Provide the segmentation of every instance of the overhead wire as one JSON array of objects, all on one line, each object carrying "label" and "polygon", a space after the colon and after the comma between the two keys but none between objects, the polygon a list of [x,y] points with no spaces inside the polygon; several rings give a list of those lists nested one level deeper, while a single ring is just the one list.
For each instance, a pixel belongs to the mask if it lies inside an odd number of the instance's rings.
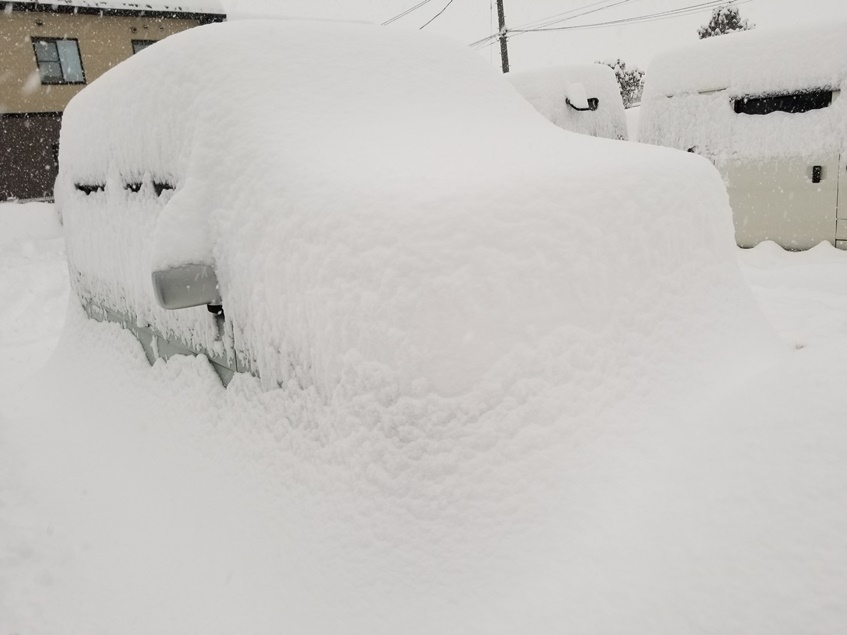
[{"label": "overhead wire", "polygon": [[[571,16],[560,21],[575,19],[584,15],[609,8],[618,4],[622,4],[632,0],[596,0],[588,4],[576,7],[564,12],[536,20],[530,22],[520,26],[519,29],[525,29],[538,26],[545,26],[550,20],[564,16]],[[493,40],[500,37],[500,33],[498,32],[470,44],[471,47],[479,47],[479,45],[487,43],[493,43]],[[581,13],[577,13],[585,9],[594,9]],[[595,9],[593,8],[604,4],[606,5]],[[493,21],[490,29],[493,31]]]},{"label": "overhead wire", "polygon": [[449,0],[445,6],[432,18],[420,27],[419,30],[421,30],[432,22],[445,12],[448,7],[452,4],[454,0]]},{"label": "overhead wire", "polygon": [[[517,29],[540,28],[560,22],[569,20],[596,12],[605,10],[621,4],[624,4],[633,0],[597,0],[594,2],[580,6],[561,13],[550,16],[516,27]],[[586,11],[579,13],[585,9]]]},{"label": "overhead wire", "polygon": [[414,6],[400,13],[380,24],[383,26],[386,26],[402,18],[416,10],[420,8],[432,0],[422,0],[421,2]]},{"label": "overhead wire", "polygon": [[[668,10],[602,22],[557,27],[549,26],[538,28],[523,28],[509,29],[508,36],[513,37],[523,34],[533,32],[577,30],[627,25],[669,19],[699,12],[726,4],[726,0],[709,0],[704,2]],[[472,43],[468,45],[477,50],[491,45],[500,37],[500,33],[495,33]],[[733,5],[746,4],[753,0],[735,0]],[[567,21],[586,14],[581,14],[556,22]]]},{"label": "overhead wire", "polygon": [[469,44],[470,47],[475,48],[499,37],[500,36],[499,32],[485,37]]},{"label": "overhead wire", "polygon": [[[541,28],[519,29],[513,29],[509,32],[517,33],[584,29],[587,28],[596,28],[608,26],[614,26],[652,21],[696,13],[711,8],[726,4],[726,0],[710,0],[702,3],[639,16],[635,16],[585,25],[575,25],[559,27],[552,26]],[[752,0],[742,0],[733,4],[746,4]]]},{"label": "overhead wire", "polygon": [[550,19],[571,14],[580,10],[602,4],[611,0],[596,0],[596,1],[582,6],[573,8],[563,12],[529,22],[519,26],[518,28],[527,28],[535,26]]}]

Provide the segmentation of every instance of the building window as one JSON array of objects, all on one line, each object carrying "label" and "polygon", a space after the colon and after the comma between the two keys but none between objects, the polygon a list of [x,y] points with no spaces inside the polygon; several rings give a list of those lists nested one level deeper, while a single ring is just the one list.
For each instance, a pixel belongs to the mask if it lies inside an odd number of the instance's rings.
[{"label": "building window", "polygon": [[85,84],[85,77],[77,40],[73,39],[43,38],[31,38],[42,84]]},{"label": "building window", "polygon": [[136,54],[145,49],[156,42],[156,40],[132,40],[133,54]]},{"label": "building window", "polygon": [[747,97],[739,98],[734,101],[735,112],[739,114],[760,115],[765,115],[773,112],[804,113],[812,110],[825,108],[831,105],[834,93],[830,90],[773,95],[758,97]]}]

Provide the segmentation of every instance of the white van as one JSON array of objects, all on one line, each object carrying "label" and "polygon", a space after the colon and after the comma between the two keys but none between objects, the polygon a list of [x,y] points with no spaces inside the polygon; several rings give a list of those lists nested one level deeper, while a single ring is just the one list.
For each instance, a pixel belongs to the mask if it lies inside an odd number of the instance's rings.
[{"label": "white van", "polygon": [[658,56],[649,68],[642,104],[639,141],[701,154],[713,161],[724,177],[733,211],[738,246],[750,247],[769,239],[790,250],[805,250],[825,241],[847,249],[847,99],[841,97],[847,81],[847,21],[831,24],[769,30],[761,29],[711,38]]},{"label": "white van", "polygon": [[585,65],[559,66],[530,71],[508,73],[506,77],[529,103],[547,119],[562,129],[592,136],[623,140],[627,139],[626,115],[614,70],[603,64],[587,64]]}]

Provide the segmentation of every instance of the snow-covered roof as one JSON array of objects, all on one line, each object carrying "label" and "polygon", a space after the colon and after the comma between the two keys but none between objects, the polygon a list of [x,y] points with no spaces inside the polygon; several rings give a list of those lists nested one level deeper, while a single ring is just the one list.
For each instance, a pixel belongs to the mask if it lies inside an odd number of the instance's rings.
[{"label": "snow-covered roof", "polygon": [[847,21],[841,20],[832,22],[771,29],[761,28],[701,40],[688,46],[666,51],[655,58],[646,75],[645,99],[655,95],[666,96],[728,89],[730,96],[754,95],[837,87],[847,79]]},{"label": "snow-covered roof", "polygon": [[143,0],[136,2],[116,0],[16,0],[10,4],[19,5],[28,5],[34,8],[38,7],[47,10],[53,10],[64,7],[71,8],[91,9],[107,11],[155,12],[174,13],[188,13],[225,14],[224,8],[219,0],[179,0],[175,2],[168,2]]},{"label": "snow-covered roof", "polygon": [[[627,139],[623,102],[613,70],[602,63],[587,65],[561,66],[529,71],[510,73],[506,76],[520,93],[546,118],[561,128],[579,133],[615,139]],[[597,98],[599,103],[595,111],[578,111],[567,102],[579,107],[574,99]]]}]

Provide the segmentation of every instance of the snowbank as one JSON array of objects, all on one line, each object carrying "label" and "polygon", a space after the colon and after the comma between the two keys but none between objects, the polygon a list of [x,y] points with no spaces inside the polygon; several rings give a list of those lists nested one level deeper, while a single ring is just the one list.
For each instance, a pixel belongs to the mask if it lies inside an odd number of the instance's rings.
[{"label": "snowbank", "polygon": [[[762,157],[805,156],[843,151],[847,146],[847,99],[839,97],[847,86],[847,21],[778,29],[759,29],[702,40],[689,46],[668,51],[656,57],[649,69],[642,102],[642,114],[639,141],[686,150],[694,148],[696,152],[720,161],[734,157]],[[833,90],[832,106],[799,114],[777,112],[764,116],[737,115],[732,102],[737,98],[802,93],[816,90]]]},{"label": "snowbank", "polygon": [[[203,359],[179,358],[150,367],[128,331],[82,318],[74,299],[61,345],[45,370],[22,389],[0,381],[0,634],[229,634],[485,634],[630,633],[634,635],[839,633],[847,615],[847,510],[845,506],[847,437],[841,398],[847,377],[847,254],[824,245],[804,253],[787,253],[768,243],[735,253],[769,319],[797,350],[754,381],[736,382],[734,367],[715,368],[727,382],[703,386],[698,379],[704,359],[692,353],[676,387],[648,381],[634,394],[622,394],[617,368],[600,366],[608,353],[585,340],[580,350],[557,351],[508,390],[491,390],[488,404],[417,398],[387,409],[372,394],[329,408],[305,390],[263,391],[255,379],[241,375],[224,391]],[[66,264],[54,237],[41,229],[46,205],[0,251],[0,282],[40,291],[23,315],[21,336],[44,347],[51,345],[64,314],[67,285],[53,283]],[[632,320],[617,343],[635,353],[645,325]],[[644,370],[666,363],[666,348],[654,345],[638,362]],[[0,337],[0,365],[17,353]]]},{"label": "snowbank", "polygon": [[628,108],[625,112],[628,135],[629,141],[638,141],[638,134],[641,114],[640,105]]},{"label": "snowbank", "polygon": [[15,243],[43,240],[62,237],[63,233],[59,218],[52,204],[46,203],[28,203],[24,204],[12,203],[0,203],[0,246],[6,246]]},{"label": "snowbank", "polygon": [[[653,367],[661,375],[677,360],[703,354],[705,368],[718,358],[758,362],[764,330],[736,271],[729,210],[718,174],[704,159],[572,134],[549,135],[549,126],[495,71],[465,49],[449,42],[367,26],[300,22],[243,22],[198,28],[178,35],[115,68],[72,100],[64,116],[57,197],[66,221],[68,253],[76,296],[120,311],[177,338],[213,349],[218,332],[205,308],[166,312],[154,305],[150,281],[151,271],[187,263],[214,265],[237,352],[260,374],[265,387],[288,385],[316,390],[326,401],[379,392],[391,404],[402,396],[456,395],[516,381],[542,350],[566,357],[590,344],[592,362],[626,376],[642,374],[640,359],[659,348],[669,363]],[[269,53],[277,60],[271,77],[262,69]],[[87,195],[74,185],[105,185]],[[156,195],[156,182],[175,186]]]},{"label": "snowbank", "polygon": [[[531,71],[509,73],[506,77],[524,98],[549,121],[566,130],[592,136],[623,140],[628,139],[623,104],[614,71],[602,63],[588,65],[555,67]],[[599,99],[599,105],[595,111],[578,111],[568,104],[568,99],[574,106],[581,107],[576,101],[580,96]]]},{"label": "snowbank", "polygon": [[[838,633],[847,615],[847,511],[843,503],[847,441],[840,398],[847,375],[843,362],[847,329],[846,254],[824,247],[797,255],[763,246],[737,253],[775,324],[813,336],[804,347],[753,381],[700,389],[694,378],[700,361],[692,356],[678,393],[617,395],[614,368],[602,373],[594,386],[570,394],[566,386],[593,370],[599,352],[587,346],[568,373],[539,392],[538,383],[552,379],[551,367],[507,393],[494,411],[467,410],[461,426],[411,400],[392,412],[365,398],[331,410],[295,389],[263,392],[255,379],[242,375],[225,391],[201,359],[181,358],[149,368],[135,340],[114,325],[93,323],[72,309],[61,346],[45,371],[23,389],[0,397],[0,633],[144,635],[254,633],[492,634],[581,632],[675,635],[682,633]],[[41,272],[30,268],[20,274],[22,285],[41,287]],[[656,347],[643,365],[663,364],[664,351]],[[617,400],[619,413],[611,420],[603,408]],[[39,323],[29,322],[31,338],[43,336]]]},{"label": "snowbank", "polygon": [[0,203],[0,322],[0,386],[11,388],[18,386],[34,371],[42,365],[52,351],[61,333],[68,296],[68,279],[61,225],[52,204],[42,203],[11,204]]},{"label": "snowbank", "polygon": [[847,334],[847,253],[825,241],[807,251],[789,253],[773,242],[762,242],[756,248],[739,250],[739,259],[744,277],[755,291],[758,301],[781,337],[799,350],[817,347],[828,350],[840,346],[840,338]]}]

